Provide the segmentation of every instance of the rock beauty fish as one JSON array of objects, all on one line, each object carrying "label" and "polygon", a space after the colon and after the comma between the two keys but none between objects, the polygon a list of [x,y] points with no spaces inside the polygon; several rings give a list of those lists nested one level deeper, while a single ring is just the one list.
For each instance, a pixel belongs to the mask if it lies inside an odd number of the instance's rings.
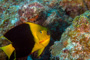
[{"label": "rock beauty fish", "polygon": [[36,51],[38,51],[38,57],[39,57],[45,48],[48,44],[50,40],[50,35],[47,28],[44,27],[34,23],[27,22],[22,24],[21,24],[13,28],[4,34],[4,36],[7,40],[11,42],[11,44],[1,47],[0,48],[1,49],[5,52],[9,60],[11,59],[12,60],[11,56],[14,56],[14,60],[17,60],[15,59],[25,57]]}]

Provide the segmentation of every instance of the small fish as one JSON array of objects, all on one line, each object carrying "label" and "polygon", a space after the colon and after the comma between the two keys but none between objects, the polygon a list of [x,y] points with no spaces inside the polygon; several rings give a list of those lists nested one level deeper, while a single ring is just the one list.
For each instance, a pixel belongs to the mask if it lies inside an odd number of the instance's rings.
[{"label": "small fish", "polygon": [[[7,32],[5,33],[4,37],[8,39],[8,40],[12,43],[6,46],[0,47],[0,49],[1,49],[5,52],[8,57],[8,59],[12,60],[12,59],[16,60],[18,58],[26,57],[36,51],[38,51],[38,57],[39,57],[45,48],[48,44],[50,40],[50,34],[48,33],[48,29],[37,24],[32,23],[28,22],[24,23],[13,28]],[[13,56],[15,58],[10,58]]]}]

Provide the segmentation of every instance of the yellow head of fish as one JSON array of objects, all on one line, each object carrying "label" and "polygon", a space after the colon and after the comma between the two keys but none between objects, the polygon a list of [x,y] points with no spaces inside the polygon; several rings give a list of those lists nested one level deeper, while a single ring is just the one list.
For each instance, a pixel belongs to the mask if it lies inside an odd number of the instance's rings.
[{"label": "yellow head of fish", "polygon": [[30,26],[30,28],[34,37],[35,43],[34,47],[32,51],[32,53],[37,50],[40,50],[38,52],[38,56],[40,56],[44,49],[48,44],[50,41],[50,35],[48,29],[39,25],[32,23],[28,23]]}]

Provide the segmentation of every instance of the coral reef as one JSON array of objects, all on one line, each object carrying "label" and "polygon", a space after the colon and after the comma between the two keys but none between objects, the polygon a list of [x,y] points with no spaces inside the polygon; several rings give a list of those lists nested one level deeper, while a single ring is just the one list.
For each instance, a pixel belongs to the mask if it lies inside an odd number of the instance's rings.
[{"label": "coral reef", "polygon": [[90,10],[90,3],[89,5],[90,1],[90,0],[86,0],[84,1],[88,9]]},{"label": "coral reef", "polygon": [[[15,22],[18,20],[18,14],[17,14],[17,11],[19,6],[18,5],[14,5],[14,3],[12,1],[10,2],[10,1],[8,1],[6,2],[6,1],[0,1],[0,33],[2,33],[2,34],[0,34],[1,37],[7,31],[10,29],[15,26]],[[12,2],[12,3],[11,3]]]},{"label": "coral reef", "polygon": [[19,8],[18,14],[19,12],[20,19],[23,23],[24,22],[37,21],[35,20],[39,17],[39,13],[46,8],[42,7],[44,6],[40,4],[41,3],[35,2],[33,3],[29,4],[31,3],[28,4],[24,4],[21,8],[20,10]]},{"label": "coral reef", "polygon": [[73,24],[69,26],[62,35],[60,41],[56,41],[52,47],[51,48],[51,60],[59,58],[57,59],[62,60],[89,60],[90,58],[90,51],[89,53],[90,47],[90,11],[86,11],[85,13],[79,16],[76,16],[73,21],[72,23]]},{"label": "coral reef", "polygon": [[[51,35],[51,41],[48,47],[47,46],[44,52],[42,56],[41,54],[41,58],[35,58],[34,54],[36,55],[36,53],[33,54],[29,56],[28,55],[28,60],[30,59],[35,60],[55,60],[53,59],[60,60],[89,60],[90,58],[90,51],[89,53],[90,47],[90,11],[88,11],[87,10],[90,10],[90,0],[0,0],[0,46],[4,46],[10,43],[3,37],[1,37],[4,34],[9,30],[17,25],[18,25],[25,22],[32,22],[38,24],[39,24],[46,27],[50,29]],[[0,50],[0,60],[6,60],[6,54]],[[49,48],[51,46],[51,56],[50,58],[50,53]],[[53,46],[50,45],[52,45],[55,40],[55,42]],[[25,59],[27,58],[23,58],[21,59]],[[61,39],[60,40],[60,41],[57,40]],[[87,11],[88,12],[84,12],[86,11]],[[62,33],[62,37],[61,35]],[[85,14],[82,14],[83,13]],[[73,25],[70,25],[71,24]]]},{"label": "coral reef", "polygon": [[60,6],[62,6],[65,11],[66,11],[67,15],[71,16],[73,18],[76,16],[81,14],[85,12],[85,11],[90,9],[89,3],[90,1],[88,0],[63,0],[60,2]]}]

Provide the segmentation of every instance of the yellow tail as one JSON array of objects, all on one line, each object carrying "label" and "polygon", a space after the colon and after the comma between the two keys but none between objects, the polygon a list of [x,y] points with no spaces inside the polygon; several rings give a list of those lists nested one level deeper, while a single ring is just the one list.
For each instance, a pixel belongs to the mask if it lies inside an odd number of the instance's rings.
[{"label": "yellow tail", "polygon": [[1,47],[0,48],[1,49],[5,52],[8,57],[9,59],[12,53],[13,53],[15,49],[12,45],[13,44],[9,44],[9,45]]}]

